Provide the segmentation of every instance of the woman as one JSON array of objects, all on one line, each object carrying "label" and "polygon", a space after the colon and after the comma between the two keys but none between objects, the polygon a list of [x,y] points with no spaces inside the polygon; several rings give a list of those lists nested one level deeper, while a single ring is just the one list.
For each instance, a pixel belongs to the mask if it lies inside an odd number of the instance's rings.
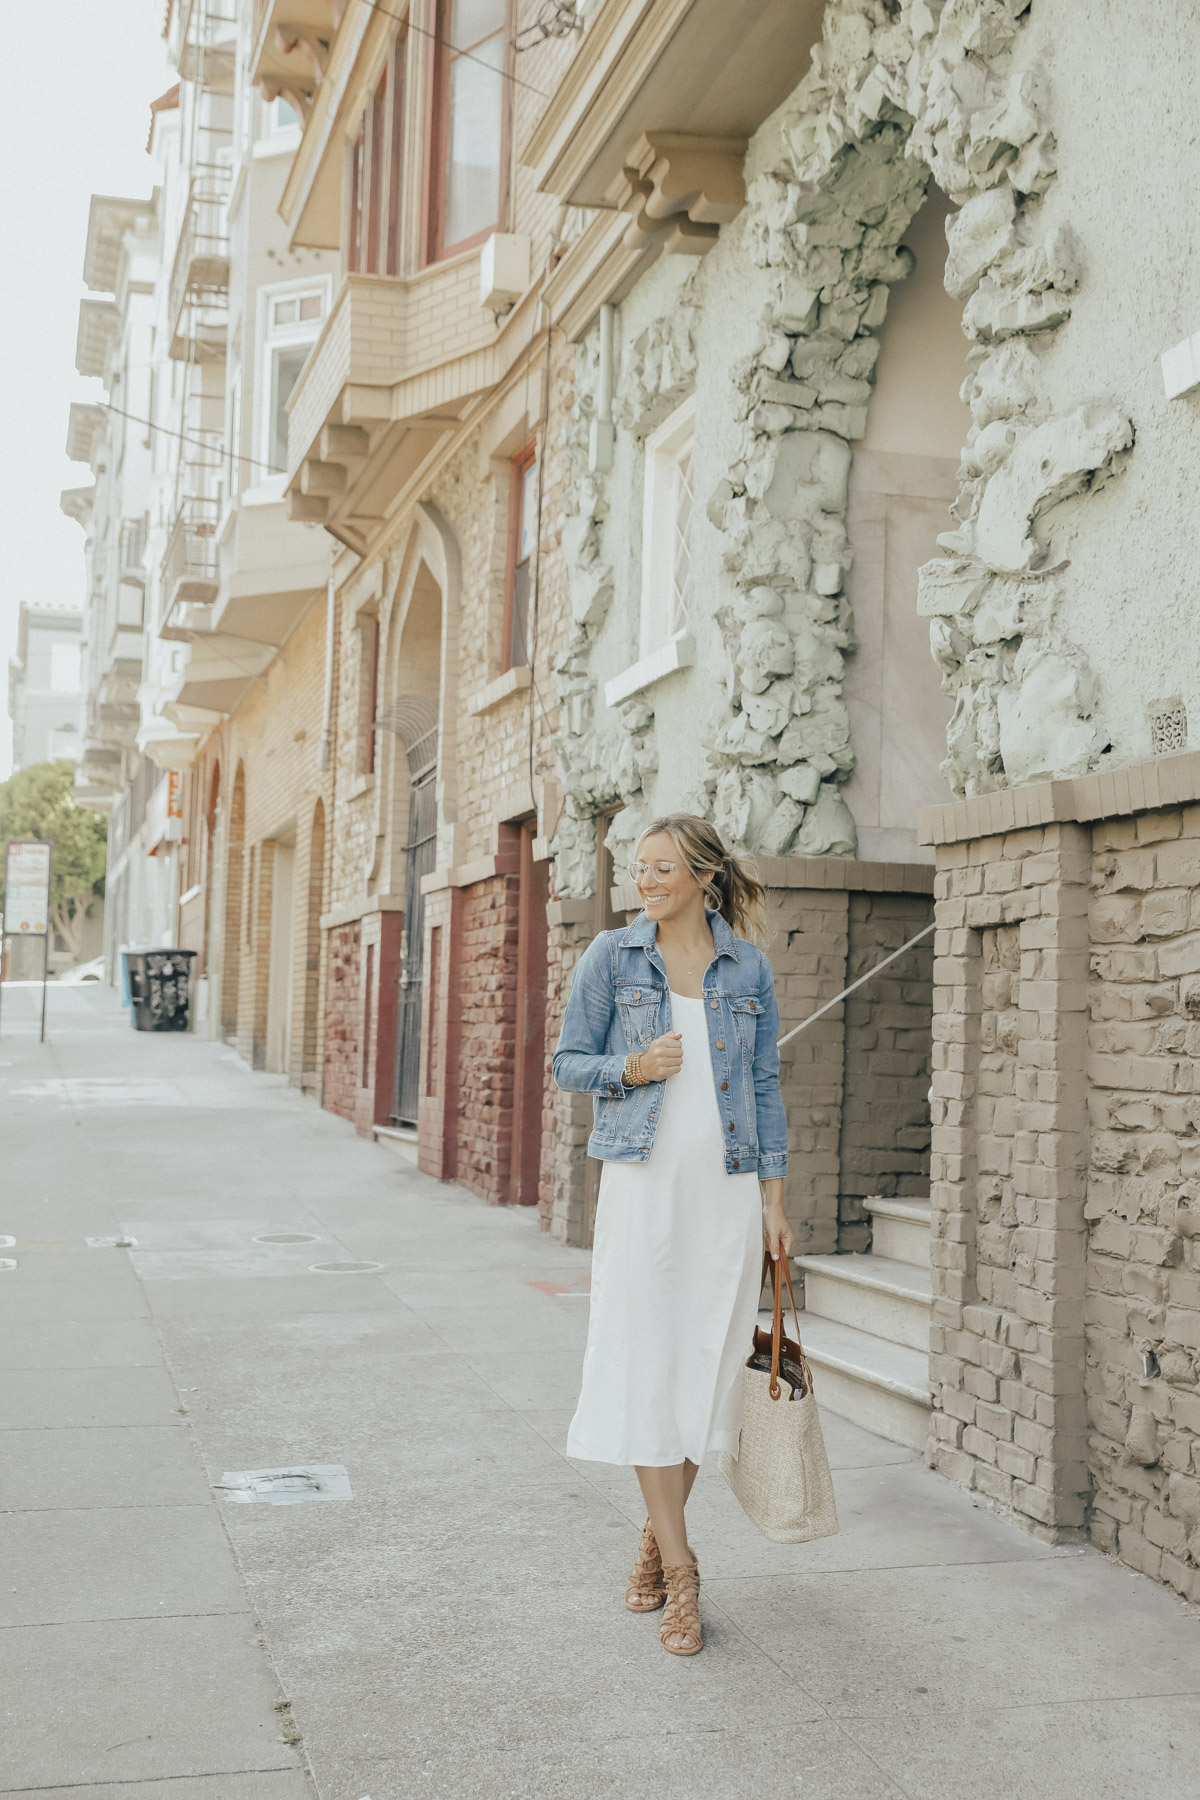
[{"label": "woman", "polygon": [[685,1506],[700,1463],[707,1451],[739,1449],[741,1379],[759,1303],[764,1240],[773,1258],[790,1251],[792,1236],[782,1209],[787,1132],[779,1086],[778,1015],[769,960],[744,935],[760,918],[764,890],[705,819],[678,813],[656,820],[640,838],[630,870],[645,908],[630,927],[603,933],[590,945],[576,971],[552,1070],[560,1088],[593,1094],[596,1115],[588,1153],[603,1162],[595,1235],[589,1332],[579,1404],[569,1432],[567,1455],[635,1467],[648,1514],[625,1603],[634,1612],[665,1608],[659,1636],[668,1652],[686,1656],[701,1650],[698,1565],[686,1536]]}]

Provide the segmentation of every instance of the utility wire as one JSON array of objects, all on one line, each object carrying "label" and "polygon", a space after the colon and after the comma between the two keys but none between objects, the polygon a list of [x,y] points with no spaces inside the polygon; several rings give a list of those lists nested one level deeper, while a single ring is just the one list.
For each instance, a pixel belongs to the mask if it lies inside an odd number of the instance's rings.
[{"label": "utility wire", "polygon": [[841,992],[838,996],[812,1014],[777,1040],[776,1048],[781,1047],[831,1010],[882,970],[935,930],[935,924],[931,923]]},{"label": "utility wire", "polygon": [[[213,443],[161,425],[116,406],[109,402],[91,402],[100,408],[162,435],[192,446],[211,451],[217,448]],[[239,464],[247,464],[271,474],[285,474],[286,470],[245,455],[239,455],[235,458]]]}]

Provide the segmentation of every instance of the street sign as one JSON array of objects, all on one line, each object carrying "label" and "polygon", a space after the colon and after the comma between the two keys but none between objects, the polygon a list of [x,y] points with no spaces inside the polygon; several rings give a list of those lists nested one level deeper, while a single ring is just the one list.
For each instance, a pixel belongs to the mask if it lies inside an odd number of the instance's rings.
[{"label": "street sign", "polygon": [[48,931],[51,870],[51,845],[37,841],[10,841],[6,847],[3,920],[5,933],[9,935],[45,936]]}]

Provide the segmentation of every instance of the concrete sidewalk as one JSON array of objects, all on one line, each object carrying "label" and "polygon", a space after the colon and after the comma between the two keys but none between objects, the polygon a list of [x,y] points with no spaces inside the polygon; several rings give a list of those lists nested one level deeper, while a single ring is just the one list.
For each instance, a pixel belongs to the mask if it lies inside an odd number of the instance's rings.
[{"label": "concrete sidewalk", "polygon": [[[52,988],[47,1045],[36,1043],[36,990],[5,989],[0,1027],[0,1233],[13,1237],[0,1278],[0,1794],[72,1800],[551,1800],[742,1800],[772,1792],[830,1800],[1194,1800],[1200,1792],[1200,1617],[1174,1596],[1090,1551],[1048,1548],[976,1507],[908,1452],[827,1417],[843,1532],[813,1546],[772,1547],[757,1536],[712,1467],[695,1490],[693,1538],[702,1559],[707,1647],[699,1659],[671,1659],[659,1649],[656,1621],[627,1615],[621,1601],[641,1517],[633,1472],[569,1464],[562,1455],[586,1330],[587,1256],[543,1238],[528,1215],[491,1209],[427,1177],[215,1044],[133,1034],[107,990]],[[296,1505],[236,1504],[213,1490],[226,1472],[344,1464],[354,1498]],[[86,1239],[120,1236],[137,1248],[89,1247]]]}]

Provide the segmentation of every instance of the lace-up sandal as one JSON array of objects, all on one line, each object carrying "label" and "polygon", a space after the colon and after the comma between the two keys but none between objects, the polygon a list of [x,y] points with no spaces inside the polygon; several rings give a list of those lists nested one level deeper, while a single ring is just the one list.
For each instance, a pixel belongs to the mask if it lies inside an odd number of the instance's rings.
[{"label": "lace-up sandal", "polygon": [[671,1654],[687,1656],[698,1653],[704,1647],[698,1603],[700,1584],[698,1565],[694,1564],[664,1566],[662,1573],[666,1589],[666,1605],[660,1627],[660,1638],[664,1648]]},{"label": "lace-up sandal", "polygon": [[662,1606],[666,1600],[661,1555],[648,1518],[641,1534],[637,1561],[628,1581],[625,1598],[626,1609],[635,1612],[650,1612]]}]

